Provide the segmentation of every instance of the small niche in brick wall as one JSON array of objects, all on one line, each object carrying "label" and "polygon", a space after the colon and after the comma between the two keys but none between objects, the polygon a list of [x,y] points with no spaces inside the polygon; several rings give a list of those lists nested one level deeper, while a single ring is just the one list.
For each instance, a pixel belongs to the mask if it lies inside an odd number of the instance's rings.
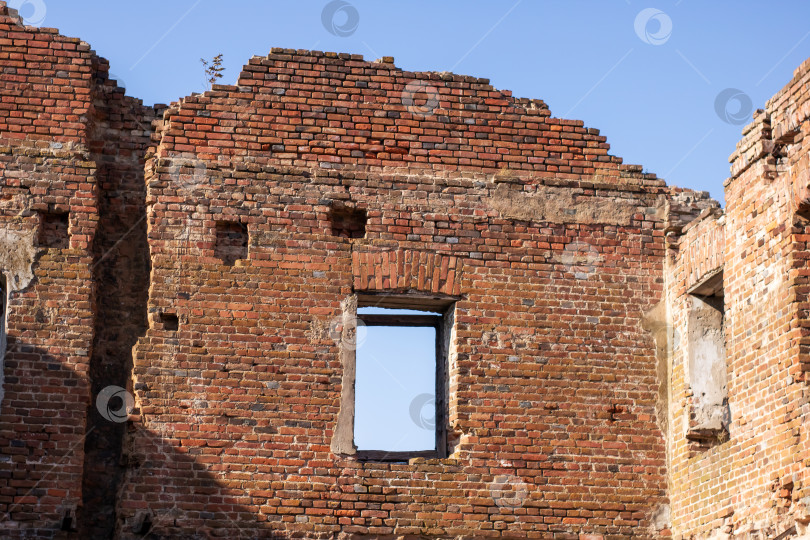
[{"label": "small niche in brick wall", "polygon": [[216,231],[215,256],[220,259],[226,265],[230,266],[234,265],[237,260],[248,258],[248,233],[247,228],[243,223],[228,221],[221,221],[216,223]]},{"label": "small niche in brick wall", "polygon": [[169,331],[177,331],[179,328],[179,319],[177,315],[173,313],[168,313],[164,312],[159,314],[159,321],[162,329]]},{"label": "small niche in brick wall", "polygon": [[339,207],[333,207],[330,213],[331,231],[332,235],[344,238],[365,238],[367,217],[366,210],[341,206]]},{"label": "small niche in brick wall", "polygon": [[68,232],[69,214],[65,212],[44,212],[40,214],[40,225],[38,237],[38,246],[46,248],[65,249],[69,248],[69,237]]},{"label": "small niche in brick wall", "polygon": [[61,526],[60,527],[61,531],[75,532],[77,531],[76,508],[74,507],[71,507],[63,509],[62,514]]}]

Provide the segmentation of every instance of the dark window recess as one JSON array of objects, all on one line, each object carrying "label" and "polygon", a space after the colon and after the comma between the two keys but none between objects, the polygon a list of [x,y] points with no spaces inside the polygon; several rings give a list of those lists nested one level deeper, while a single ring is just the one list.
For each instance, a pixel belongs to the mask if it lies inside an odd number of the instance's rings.
[{"label": "dark window recess", "polygon": [[238,259],[247,259],[248,255],[248,231],[245,225],[238,222],[228,222],[224,221],[216,223],[216,231],[215,256],[221,260],[226,265],[233,266]]},{"label": "dark window recess", "polygon": [[69,247],[69,237],[68,233],[69,213],[49,213],[40,213],[40,225],[38,239],[38,246],[43,248],[66,249]]},{"label": "dark window recess", "polygon": [[159,319],[163,329],[169,331],[177,331],[179,328],[179,319],[177,315],[172,313],[160,313]]},{"label": "dark window recess", "polygon": [[364,238],[366,231],[367,215],[365,210],[361,209],[345,207],[335,207],[330,211],[330,216],[332,235],[344,238]]}]

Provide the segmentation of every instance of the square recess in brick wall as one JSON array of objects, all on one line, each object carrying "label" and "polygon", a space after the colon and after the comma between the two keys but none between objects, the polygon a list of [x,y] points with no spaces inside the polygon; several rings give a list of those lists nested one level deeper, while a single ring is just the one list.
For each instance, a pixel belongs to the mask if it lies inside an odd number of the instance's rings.
[{"label": "square recess in brick wall", "polygon": [[179,317],[174,313],[163,312],[159,314],[159,321],[163,329],[169,331],[177,331],[179,328]]},{"label": "square recess in brick wall", "polygon": [[238,259],[247,259],[248,255],[248,233],[246,225],[238,222],[224,221],[216,222],[216,231],[215,256],[220,259],[226,265],[233,266]]},{"label": "square recess in brick wall", "polygon": [[364,238],[366,233],[367,214],[365,209],[355,208],[343,206],[336,206],[331,209],[330,213],[331,231],[332,235],[344,238]]},{"label": "square recess in brick wall", "polygon": [[44,212],[40,214],[40,223],[37,242],[39,247],[58,249],[67,249],[69,246],[69,236],[68,232],[69,222],[69,214],[66,212]]}]

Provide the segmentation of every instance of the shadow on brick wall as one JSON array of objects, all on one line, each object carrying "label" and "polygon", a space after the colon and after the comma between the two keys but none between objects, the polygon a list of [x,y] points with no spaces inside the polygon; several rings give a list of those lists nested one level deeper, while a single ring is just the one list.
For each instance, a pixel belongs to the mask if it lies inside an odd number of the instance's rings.
[{"label": "shadow on brick wall", "polygon": [[26,344],[9,335],[4,364],[4,396],[0,418],[0,535],[4,538],[74,538],[77,525],[76,512],[81,503],[81,471],[84,450],[85,424],[84,411],[90,395],[86,377],[45,350]]}]

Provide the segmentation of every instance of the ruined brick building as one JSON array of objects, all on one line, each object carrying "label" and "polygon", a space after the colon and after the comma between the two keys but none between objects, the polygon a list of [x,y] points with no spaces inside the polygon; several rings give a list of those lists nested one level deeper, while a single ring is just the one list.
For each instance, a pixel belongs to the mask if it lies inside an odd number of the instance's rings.
[{"label": "ruined brick building", "polygon": [[[542,101],[515,98],[484,80],[451,74],[403,72],[387,57],[370,63],[355,55],[283,50],[250,59],[235,86],[220,86],[165,107],[146,107],[108,79],[108,64],[80,40],[62,36],[54,29],[24,27],[15,12],[0,2],[0,260],[3,296],[2,368],[0,372],[0,535],[4,538],[549,538],[590,540],[616,538],[796,538],[810,522],[810,297],[810,181],[808,169],[810,62],[753,119],[732,157],[724,211],[704,193],[675,188],[610,154],[605,138],[579,121],[554,118]],[[436,448],[413,455],[363,453],[353,442],[355,351],[352,346],[360,308],[373,305],[431,312],[417,319],[436,328]]]}]

